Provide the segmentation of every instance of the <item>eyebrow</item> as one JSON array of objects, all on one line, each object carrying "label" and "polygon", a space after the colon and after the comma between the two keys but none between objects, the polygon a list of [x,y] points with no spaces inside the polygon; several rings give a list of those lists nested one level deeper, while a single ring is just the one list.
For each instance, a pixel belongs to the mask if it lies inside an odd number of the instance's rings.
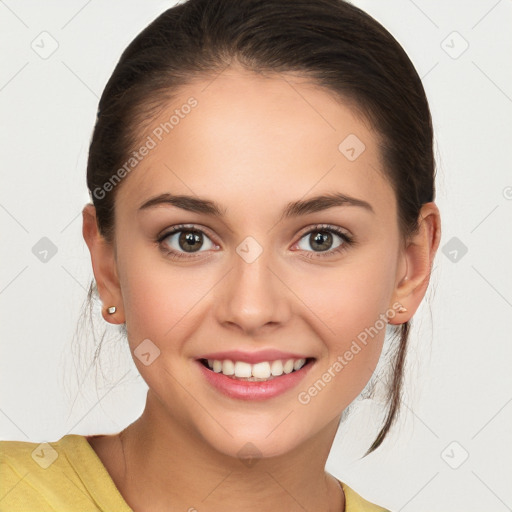
[{"label": "eyebrow", "polygon": [[[288,218],[301,216],[339,206],[351,206],[360,207],[374,214],[376,213],[373,208],[368,202],[340,193],[333,193],[331,194],[321,195],[305,200],[301,200],[289,203],[282,212],[281,220]],[[139,211],[162,205],[171,205],[189,211],[223,218],[227,210],[213,201],[197,197],[185,195],[175,195],[168,193],[164,193],[150,199],[145,202],[139,207]]]}]

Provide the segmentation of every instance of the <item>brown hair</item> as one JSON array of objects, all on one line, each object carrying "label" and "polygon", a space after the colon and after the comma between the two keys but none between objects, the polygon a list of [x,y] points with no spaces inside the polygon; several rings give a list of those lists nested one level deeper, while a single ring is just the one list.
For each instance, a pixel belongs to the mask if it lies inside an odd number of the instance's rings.
[{"label": "brown hair", "polygon": [[[435,165],[433,153],[433,132],[429,107],[420,78],[404,50],[388,31],[370,16],[356,7],[342,0],[189,0],[165,11],[141,32],[124,51],[101,96],[97,120],[90,145],[87,173],[87,185],[95,208],[100,232],[109,242],[113,240],[115,194],[119,187],[113,187],[108,193],[96,194],[126,160],[140,138],[143,126],[179,86],[185,85],[194,79],[218,74],[235,60],[246,69],[256,72],[298,73],[350,103],[371,123],[380,139],[380,150],[385,174],[396,194],[401,238],[405,240],[416,231],[419,213],[423,204],[435,200]],[[383,426],[367,454],[379,447],[396,418],[400,406],[402,379],[409,329],[407,322],[395,327],[399,342],[391,364],[393,376],[388,392],[388,410]],[[94,286],[91,282],[89,301]]]}]

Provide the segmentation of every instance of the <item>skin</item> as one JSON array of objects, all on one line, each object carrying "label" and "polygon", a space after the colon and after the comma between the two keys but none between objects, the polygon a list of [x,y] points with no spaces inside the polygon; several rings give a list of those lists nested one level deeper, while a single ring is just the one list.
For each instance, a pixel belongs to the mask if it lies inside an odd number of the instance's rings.
[{"label": "skin", "polygon": [[[424,297],[441,232],[439,210],[433,202],[422,206],[419,232],[403,246],[400,242],[395,194],[382,171],[375,132],[355,111],[326,91],[292,75],[258,76],[233,66],[213,80],[198,80],[182,88],[151,126],[156,126],[193,95],[199,103],[118,186],[115,210],[115,241],[109,245],[98,232],[94,207],[87,204],[83,211],[83,234],[89,249],[106,322],[126,324],[132,354],[142,340],[150,339],[161,353],[148,367],[134,356],[135,364],[149,387],[144,414],[119,434],[93,437],[90,442],[129,505],[136,511],[185,510],[211,511],[266,510],[311,511],[344,510],[344,495],[334,478],[324,468],[342,413],[366,385],[381,354],[384,328],[305,406],[296,397],[319,379],[365,328],[369,327],[397,301],[408,309],[388,320],[397,325],[411,318]],[[297,387],[273,399],[256,402],[230,399],[216,391],[202,377],[194,360],[206,352],[236,349],[255,351],[269,347],[316,357],[313,369]],[[155,241],[157,235],[180,223],[194,224],[208,235],[199,253],[187,253],[173,236],[173,248],[192,259],[170,260]],[[344,205],[280,221],[281,213],[288,203],[335,191],[369,202],[374,210]],[[196,196],[217,202],[225,212],[223,219],[165,204],[138,212],[138,207],[150,198],[166,192]],[[349,232],[358,243],[338,253],[314,250],[308,230],[318,224],[328,224]],[[355,161],[349,161],[337,148],[348,134],[356,134],[367,148]],[[264,249],[256,260],[249,264],[237,254],[236,247],[249,235]],[[237,454],[249,440],[262,455],[252,467],[246,466]],[[333,233],[332,247],[346,243]],[[110,304],[118,308],[113,316],[105,312]]]}]

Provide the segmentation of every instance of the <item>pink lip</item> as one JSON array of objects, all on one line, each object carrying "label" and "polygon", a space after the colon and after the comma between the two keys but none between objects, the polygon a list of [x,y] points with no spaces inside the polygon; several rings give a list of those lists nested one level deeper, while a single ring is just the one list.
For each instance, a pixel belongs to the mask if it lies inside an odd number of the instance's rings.
[{"label": "pink lip", "polygon": [[[262,400],[269,399],[284,393],[293,388],[305,377],[313,365],[313,361],[308,361],[308,363],[299,370],[291,373],[280,376],[267,381],[255,382],[239,380],[226,376],[221,373],[217,373],[207,368],[197,359],[196,363],[207,381],[219,391],[230,398],[245,400]],[[227,356],[221,359],[229,359]]]},{"label": "pink lip", "polygon": [[285,352],[273,349],[267,349],[255,352],[230,351],[210,353],[201,356],[197,359],[225,360],[240,361],[255,364],[260,362],[277,360],[300,359],[306,359],[309,357],[293,353]]}]

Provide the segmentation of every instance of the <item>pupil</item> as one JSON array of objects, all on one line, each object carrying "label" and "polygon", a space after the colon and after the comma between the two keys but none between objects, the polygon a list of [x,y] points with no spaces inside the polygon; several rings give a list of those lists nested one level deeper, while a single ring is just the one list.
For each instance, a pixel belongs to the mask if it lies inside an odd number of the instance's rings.
[{"label": "pupil", "polygon": [[[332,234],[328,232],[318,232],[314,234],[312,246],[313,248],[317,248],[319,251],[323,251],[328,250],[330,246],[332,243]],[[324,243],[328,242],[328,247],[322,247],[322,244],[326,244]]]},{"label": "pupil", "polygon": [[179,242],[180,246],[184,251],[189,252],[194,252],[195,249],[199,248],[202,244],[202,235],[197,232],[187,231],[182,233],[179,238]]}]

